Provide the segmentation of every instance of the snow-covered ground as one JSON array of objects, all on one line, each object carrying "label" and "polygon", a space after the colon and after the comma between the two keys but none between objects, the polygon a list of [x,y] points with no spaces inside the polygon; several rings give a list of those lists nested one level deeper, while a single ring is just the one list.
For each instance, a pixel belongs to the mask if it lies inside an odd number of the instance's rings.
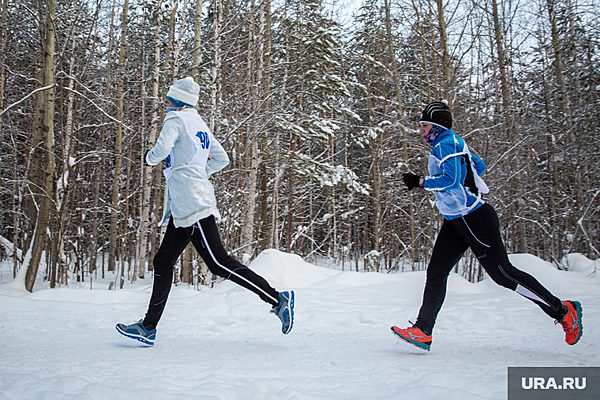
[{"label": "snow-covered ground", "polygon": [[30,294],[10,284],[0,284],[0,399],[306,399],[507,399],[507,366],[600,366],[600,348],[595,337],[600,331],[600,279],[590,276],[584,259],[573,259],[575,273],[561,271],[531,255],[511,255],[513,264],[533,274],[559,298],[581,300],[584,310],[584,335],[576,346],[565,345],[562,329],[525,298],[494,285],[489,279],[473,285],[455,274],[450,278],[447,300],[438,319],[431,352],[422,351],[392,337],[389,328],[391,324],[404,325],[418,313],[425,276],[424,271],[389,274],[343,272],[307,264],[299,257],[268,249],[250,265],[278,289],[296,289],[296,324],[290,336],[281,335],[279,322],[255,295],[227,281],[199,291],[183,286],[174,287],[157,334],[157,344],[153,349],[119,335],[114,328],[115,322],[131,322],[143,316],[151,291],[151,278],[119,291],[110,291],[101,285],[51,289],[39,288]]}]

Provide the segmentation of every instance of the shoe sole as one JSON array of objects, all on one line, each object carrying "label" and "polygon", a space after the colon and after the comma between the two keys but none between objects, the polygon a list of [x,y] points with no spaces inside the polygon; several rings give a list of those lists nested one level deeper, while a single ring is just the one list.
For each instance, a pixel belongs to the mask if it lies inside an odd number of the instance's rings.
[{"label": "shoe sole", "polygon": [[147,345],[152,346],[154,345],[154,340],[150,340],[142,336],[131,334],[124,331],[120,329],[118,325],[115,326],[115,327],[117,331],[118,332],[122,335],[128,338],[132,339],[137,340]]},{"label": "shoe sole", "polygon": [[583,322],[582,324],[583,310],[581,304],[579,301],[571,301],[576,311],[579,320],[580,332],[576,340],[571,344],[569,345],[575,345],[580,340],[583,335]]},{"label": "shoe sole", "polygon": [[390,329],[392,333],[395,337],[400,339],[407,343],[409,343],[422,350],[426,351],[430,351],[430,345],[428,345],[417,342],[412,341],[400,335],[391,327]]},{"label": "shoe sole", "polygon": [[289,292],[290,294],[290,298],[288,304],[288,309],[290,316],[290,323],[287,330],[285,331],[282,330],[282,333],[286,335],[290,333],[293,327],[294,323],[294,312],[295,294],[293,290]]}]

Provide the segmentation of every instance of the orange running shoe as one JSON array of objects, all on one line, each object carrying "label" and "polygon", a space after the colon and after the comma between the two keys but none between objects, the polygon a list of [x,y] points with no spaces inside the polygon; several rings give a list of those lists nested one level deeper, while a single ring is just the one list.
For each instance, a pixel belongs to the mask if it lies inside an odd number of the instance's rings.
[{"label": "orange running shoe", "polygon": [[560,322],[558,320],[554,323],[560,323],[565,333],[565,340],[569,345],[573,345],[577,343],[581,337],[583,332],[582,317],[582,307],[579,301],[573,301],[567,300],[562,302],[568,309],[567,313]]},{"label": "orange running shoe", "polygon": [[401,339],[418,347],[424,350],[430,351],[430,348],[432,340],[432,336],[426,334],[419,328],[414,326],[407,328],[403,329],[396,326],[392,326],[391,329],[394,334]]}]

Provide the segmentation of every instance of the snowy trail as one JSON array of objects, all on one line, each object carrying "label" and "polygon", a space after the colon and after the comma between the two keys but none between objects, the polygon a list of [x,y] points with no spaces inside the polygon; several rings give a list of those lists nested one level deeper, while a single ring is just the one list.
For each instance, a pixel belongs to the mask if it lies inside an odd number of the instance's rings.
[{"label": "snowy trail", "polygon": [[175,286],[157,333],[157,345],[150,349],[116,334],[114,323],[134,321],[143,315],[150,293],[151,279],[122,291],[94,290],[83,288],[37,289],[32,295],[0,284],[0,342],[2,347],[0,369],[0,399],[260,399],[506,399],[507,366],[600,366],[600,350],[594,339],[600,330],[600,281],[580,273],[557,271],[550,265],[530,255],[510,256],[514,264],[532,273],[560,298],[578,298],[584,306],[584,336],[574,348],[563,343],[563,331],[532,304],[514,293],[498,287],[488,280],[473,285],[456,276],[451,277],[446,301],[435,330],[431,352],[425,352],[397,340],[389,331],[390,324],[404,325],[417,314],[425,276],[423,272],[388,274],[341,272],[309,265],[294,256],[267,250],[251,266],[278,288],[295,288],[297,297],[295,330],[288,336],[281,335],[278,320],[268,313],[269,308],[254,295],[228,282],[200,291]]}]

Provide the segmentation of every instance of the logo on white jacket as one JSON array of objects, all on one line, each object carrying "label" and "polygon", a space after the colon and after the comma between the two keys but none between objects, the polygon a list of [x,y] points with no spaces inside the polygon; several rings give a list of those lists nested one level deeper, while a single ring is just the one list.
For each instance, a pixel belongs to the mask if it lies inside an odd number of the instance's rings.
[{"label": "logo on white jacket", "polygon": [[200,131],[196,133],[196,137],[198,137],[201,143],[202,150],[203,149],[208,149],[210,144],[210,141],[209,136],[207,132]]}]

